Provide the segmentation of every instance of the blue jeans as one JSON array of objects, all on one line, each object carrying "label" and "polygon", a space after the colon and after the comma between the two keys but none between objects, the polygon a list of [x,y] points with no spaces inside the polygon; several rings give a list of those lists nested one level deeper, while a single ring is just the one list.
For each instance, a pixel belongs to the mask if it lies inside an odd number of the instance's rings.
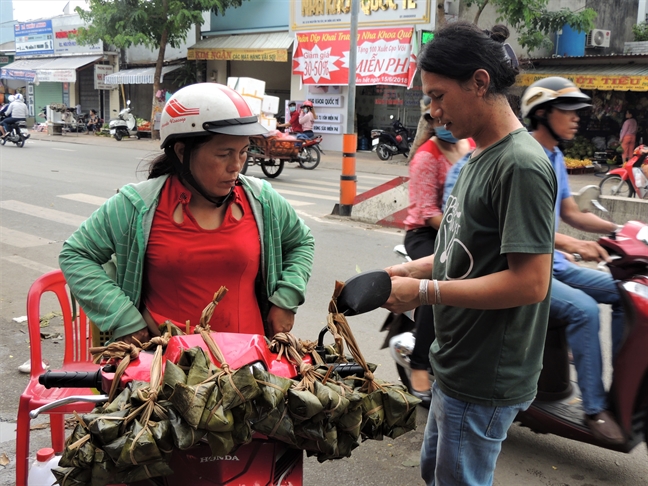
[{"label": "blue jeans", "polygon": [[579,387],[581,391],[583,408],[586,414],[593,415],[607,409],[607,397],[602,378],[602,356],[599,335],[600,324],[598,303],[603,303],[612,305],[612,334],[613,356],[618,352],[624,332],[623,312],[616,282],[608,273],[567,263],[566,268],[558,271],[554,270],[551,291],[550,317],[567,321],[566,337],[573,354]]},{"label": "blue jeans", "polygon": [[525,410],[531,405],[531,400],[517,405],[493,407],[478,405],[452,398],[443,393],[435,382],[432,387],[432,399],[421,451],[421,474],[427,486],[481,486],[492,485],[495,467],[502,443],[507,438],[507,432],[518,412]]}]

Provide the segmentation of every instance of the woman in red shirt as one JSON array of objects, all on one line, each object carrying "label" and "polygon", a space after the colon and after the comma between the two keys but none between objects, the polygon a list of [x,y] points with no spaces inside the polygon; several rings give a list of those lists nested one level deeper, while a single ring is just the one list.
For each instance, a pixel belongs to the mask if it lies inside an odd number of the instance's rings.
[{"label": "woman in red shirt", "polygon": [[[445,179],[449,168],[474,149],[475,145],[472,139],[457,140],[443,125],[433,124],[434,136],[420,146],[413,158],[409,168],[409,201],[408,214],[404,222],[407,230],[404,243],[409,256],[415,260],[433,254],[437,232],[443,217],[442,206]],[[416,333],[416,343],[410,359],[411,371],[411,393],[420,398],[428,407],[431,399],[428,371],[430,367],[428,355],[434,336],[433,315],[432,306],[421,306],[415,311]],[[429,113],[423,116],[432,124]]]}]

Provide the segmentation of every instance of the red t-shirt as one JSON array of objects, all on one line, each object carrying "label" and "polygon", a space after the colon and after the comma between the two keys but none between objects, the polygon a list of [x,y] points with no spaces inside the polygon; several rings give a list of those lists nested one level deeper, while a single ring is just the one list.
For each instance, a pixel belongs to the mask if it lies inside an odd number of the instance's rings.
[{"label": "red t-shirt", "polygon": [[[176,176],[171,176],[164,185],[153,221],[146,253],[144,277],[143,300],[156,322],[160,323],[169,318],[184,329],[186,320],[190,320],[192,327],[198,324],[202,312],[220,286],[226,286],[228,291],[215,310],[210,325],[214,331],[256,334],[264,334],[264,328],[255,292],[255,281],[259,271],[261,247],[258,228],[246,195],[240,186],[235,186],[233,198],[220,227],[213,230],[207,230],[200,227],[189,210],[189,204],[192,194],[182,184]],[[178,204],[182,204],[184,218],[182,223],[175,222],[172,215]],[[243,216],[239,221],[232,215],[231,204],[237,204],[242,208]]]},{"label": "red t-shirt", "polygon": [[291,126],[291,132],[294,133],[302,133],[303,131],[302,126],[299,122],[299,118],[300,114],[298,110],[293,111],[291,114],[289,122]]}]

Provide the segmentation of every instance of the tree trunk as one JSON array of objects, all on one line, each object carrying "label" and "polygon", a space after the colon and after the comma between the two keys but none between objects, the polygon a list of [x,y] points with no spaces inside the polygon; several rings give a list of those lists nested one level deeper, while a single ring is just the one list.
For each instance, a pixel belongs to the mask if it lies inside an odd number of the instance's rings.
[{"label": "tree trunk", "polygon": [[441,27],[446,24],[445,13],[445,0],[436,0],[437,5],[436,10],[435,31]]},{"label": "tree trunk", "polygon": [[480,19],[481,14],[489,2],[489,0],[485,0],[483,4],[479,7],[476,13],[473,23],[476,25],[478,25],[479,17]]}]

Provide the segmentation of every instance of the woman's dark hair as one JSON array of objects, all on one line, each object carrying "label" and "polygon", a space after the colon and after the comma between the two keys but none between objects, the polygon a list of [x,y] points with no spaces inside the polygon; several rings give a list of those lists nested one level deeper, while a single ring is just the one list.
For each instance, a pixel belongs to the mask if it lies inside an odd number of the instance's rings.
[{"label": "woman's dark hair", "polygon": [[510,35],[510,31],[509,31],[508,27],[503,24],[497,24],[489,30],[482,31],[488,36],[497,42],[503,43],[507,40]]},{"label": "woman's dark hair", "polygon": [[[148,179],[153,179],[167,174],[174,175],[179,174],[175,166],[174,166],[166,152],[164,152],[156,157],[150,162],[149,169]],[[206,135],[204,136],[191,137],[192,149],[194,151],[201,146],[208,142],[214,135]],[[186,142],[187,139],[176,139],[170,144],[172,149],[176,142]]]},{"label": "woman's dark hair", "polygon": [[511,65],[510,61],[506,56],[501,42],[494,40],[493,36],[501,37],[500,33],[493,34],[489,37],[475,25],[466,21],[458,21],[447,24],[438,31],[433,40],[425,45],[419,56],[418,65],[419,69],[455,80],[461,83],[468,81],[476,70],[483,69],[487,71],[490,77],[490,84],[487,94],[492,95],[505,95],[510,87],[514,84],[519,71]]}]

